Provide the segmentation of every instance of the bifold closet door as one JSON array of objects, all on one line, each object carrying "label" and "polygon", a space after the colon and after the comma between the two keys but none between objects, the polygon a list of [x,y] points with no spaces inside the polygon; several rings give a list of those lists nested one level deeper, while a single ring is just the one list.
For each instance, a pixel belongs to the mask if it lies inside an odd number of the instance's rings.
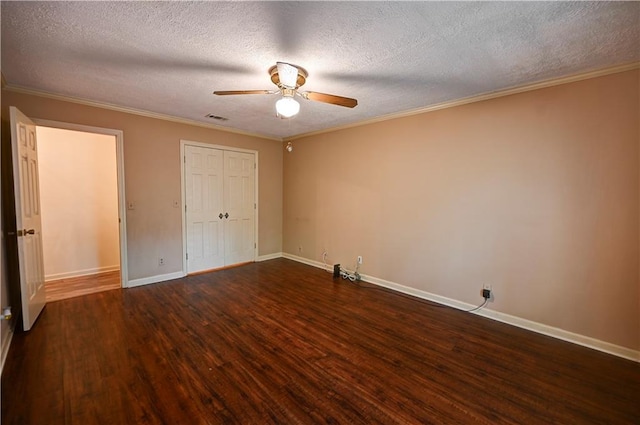
[{"label": "bifold closet door", "polygon": [[255,158],[254,154],[230,151],[224,151],[224,209],[225,261],[227,265],[240,263],[254,260],[255,244],[255,171]]},{"label": "bifold closet door", "polygon": [[223,181],[224,151],[187,145],[185,149],[185,176],[187,251],[187,263],[188,273],[192,273],[225,266],[224,243],[224,216],[220,216],[223,209]]},{"label": "bifold closet door", "polygon": [[187,273],[193,273],[254,260],[255,246],[255,155],[248,153],[185,145],[185,177]]}]

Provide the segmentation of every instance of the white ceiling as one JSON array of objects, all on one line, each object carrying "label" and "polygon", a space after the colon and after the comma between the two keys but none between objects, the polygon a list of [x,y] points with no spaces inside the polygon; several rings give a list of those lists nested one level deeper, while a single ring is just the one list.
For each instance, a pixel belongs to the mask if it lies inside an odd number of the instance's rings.
[{"label": "white ceiling", "polygon": [[[27,88],[70,97],[106,103],[215,124],[265,136],[282,138],[345,125],[466,97],[640,60],[640,2],[175,2],[1,2],[2,71],[9,86]],[[283,120],[275,116],[275,95],[213,96],[213,90],[275,89],[266,70],[278,60],[303,66],[310,74],[303,89],[357,98],[360,105],[352,109],[300,99],[302,112],[293,119]],[[209,112],[229,119],[221,123],[204,117]]]}]

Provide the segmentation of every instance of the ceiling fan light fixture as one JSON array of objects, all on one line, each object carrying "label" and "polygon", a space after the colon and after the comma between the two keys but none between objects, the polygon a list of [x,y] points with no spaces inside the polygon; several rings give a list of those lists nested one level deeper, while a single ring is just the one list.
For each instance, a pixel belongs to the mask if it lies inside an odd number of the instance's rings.
[{"label": "ceiling fan light fixture", "polygon": [[300,104],[296,100],[289,96],[284,96],[276,102],[275,106],[278,115],[285,118],[289,118],[294,116],[299,113],[300,108]]},{"label": "ceiling fan light fixture", "polygon": [[305,84],[308,74],[304,68],[283,62],[278,62],[268,70],[272,83],[278,87],[278,90],[243,90],[221,91],[214,91],[214,95],[238,95],[261,94],[274,94],[279,93],[283,96],[275,104],[277,116],[284,119],[290,118],[299,113],[300,105],[294,98],[296,95],[308,100],[352,108],[358,105],[356,99],[323,93],[307,91],[299,91],[300,87]]}]

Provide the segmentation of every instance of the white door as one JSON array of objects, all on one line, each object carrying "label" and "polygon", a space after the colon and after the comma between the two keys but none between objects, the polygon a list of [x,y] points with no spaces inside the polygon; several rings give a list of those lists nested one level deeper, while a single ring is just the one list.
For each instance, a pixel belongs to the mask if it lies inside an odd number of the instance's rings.
[{"label": "white door", "polygon": [[255,154],[198,146],[184,145],[185,196],[186,266],[186,273],[194,273],[254,260],[255,246]]},{"label": "white door", "polygon": [[46,303],[42,242],[38,167],[36,129],[35,124],[15,107],[10,107],[13,172],[14,180],[16,219],[18,244],[19,272],[22,304],[23,326],[25,331],[30,330]]},{"label": "white door", "polygon": [[186,178],[185,183],[187,250],[187,269],[189,273],[202,271],[224,266],[223,189],[223,151],[187,145],[185,149],[185,170]]},{"label": "white door", "polygon": [[254,154],[231,151],[224,151],[224,196],[225,218],[224,226],[225,242],[225,264],[235,264],[254,260],[255,244],[254,232],[255,200],[254,176],[255,170],[255,158]]}]

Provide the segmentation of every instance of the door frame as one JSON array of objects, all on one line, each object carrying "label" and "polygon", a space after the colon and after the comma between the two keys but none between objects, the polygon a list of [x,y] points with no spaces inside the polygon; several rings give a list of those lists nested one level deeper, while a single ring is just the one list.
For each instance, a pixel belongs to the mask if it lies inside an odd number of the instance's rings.
[{"label": "door frame", "polygon": [[116,144],[117,189],[118,193],[119,236],[120,254],[120,268],[121,288],[128,288],[127,238],[126,225],[126,206],[125,187],[124,164],[124,154],[123,131],[119,130],[50,120],[32,118],[36,126],[53,128],[98,134],[115,136]]},{"label": "door frame", "polygon": [[187,261],[186,257],[187,247],[187,227],[185,210],[186,204],[186,200],[185,185],[186,181],[185,176],[185,146],[191,146],[253,154],[255,161],[254,186],[254,196],[256,206],[254,220],[254,261],[258,257],[259,243],[259,235],[258,231],[259,227],[259,188],[258,184],[259,168],[259,152],[255,150],[240,148],[181,139],[180,142],[180,152],[181,206],[182,238],[182,269],[183,275],[187,276]]}]

